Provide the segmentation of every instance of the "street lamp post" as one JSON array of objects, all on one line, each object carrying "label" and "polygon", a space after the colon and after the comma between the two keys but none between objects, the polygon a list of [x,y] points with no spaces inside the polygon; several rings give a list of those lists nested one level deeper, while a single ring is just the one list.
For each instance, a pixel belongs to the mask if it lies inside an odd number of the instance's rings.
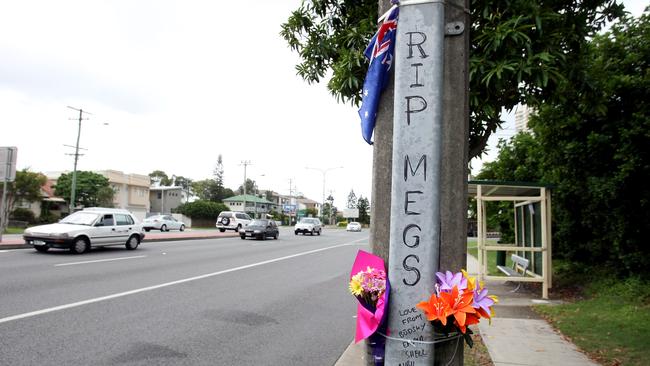
[{"label": "street lamp post", "polygon": [[[310,169],[320,171],[322,174],[323,183],[322,184],[322,197],[320,215],[323,219],[324,220],[323,210],[325,202],[325,197],[326,177],[326,173],[329,171],[343,168],[343,166],[338,166],[336,167],[331,167],[326,169],[310,167],[305,167],[306,169]],[[330,210],[332,209],[330,206]]]}]

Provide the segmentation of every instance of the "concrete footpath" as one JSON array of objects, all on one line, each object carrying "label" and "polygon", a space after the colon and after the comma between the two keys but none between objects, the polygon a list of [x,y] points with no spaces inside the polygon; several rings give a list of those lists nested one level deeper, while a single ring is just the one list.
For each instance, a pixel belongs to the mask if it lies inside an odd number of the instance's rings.
[{"label": "concrete footpath", "polygon": [[[529,306],[541,304],[551,306],[558,303],[554,300],[541,300],[541,290],[536,293],[527,292],[523,288],[515,292],[510,292],[517,286],[513,282],[488,282],[486,285],[491,293],[499,296],[499,302],[494,309],[496,314],[491,323],[484,321],[479,324],[479,331],[495,366],[507,366],[518,365],[535,366],[539,365],[594,366],[599,365],[580,352],[572,343],[566,340],[532,310]],[[338,360],[335,366],[354,366],[365,365],[365,349],[362,341],[357,345],[352,342]],[[467,269],[470,274],[476,275],[478,271],[478,261],[469,254],[467,258],[468,264]]]},{"label": "concrete footpath", "polygon": [[[179,240],[204,239],[230,237],[235,237],[239,234],[229,231],[222,233],[217,230],[186,229],[184,232],[177,231],[171,232],[145,232],[145,238],[143,242],[154,242]],[[3,234],[0,244],[0,250],[11,249],[15,249],[32,248],[32,246],[25,244],[21,234]]]}]

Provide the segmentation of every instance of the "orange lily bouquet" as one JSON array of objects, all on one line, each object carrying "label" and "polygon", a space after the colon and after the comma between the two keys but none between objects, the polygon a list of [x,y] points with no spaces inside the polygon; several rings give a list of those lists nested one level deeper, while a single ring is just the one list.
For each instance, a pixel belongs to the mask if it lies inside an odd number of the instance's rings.
[{"label": "orange lily bouquet", "polygon": [[430,296],[429,300],[420,302],[416,306],[425,313],[426,317],[432,324],[436,333],[447,335],[460,333],[470,347],[474,346],[470,335],[474,334],[468,326],[478,324],[481,318],[491,319],[494,314],[492,306],[499,301],[495,295],[488,295],[488,291],[482,283],[477,283],[476,278],[470,276],[463,270],[455,274],[449,271],[436,273],[437,280],[434,293]]}]

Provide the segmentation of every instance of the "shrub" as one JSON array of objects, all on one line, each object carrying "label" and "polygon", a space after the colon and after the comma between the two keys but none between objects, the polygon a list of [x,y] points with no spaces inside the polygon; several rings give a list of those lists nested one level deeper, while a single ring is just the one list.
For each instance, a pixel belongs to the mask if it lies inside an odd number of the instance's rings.
[{"label": "shrub", "polygon": [[341,221],[337,223],[337,226],[340,227],[347,227],[348,222],[346,221]]},{"label": "shrub", "polygon": [[176,211],[180,213],[193,219],[216,219],[222,211],[227,211],[230,209],[224,204],[210,201],[202,200],[198,200],[193,202],[183,204],[177,207]]},{"label": "shrub", "polygon": [[23,208],[17,208],[12,211],[12,212],[10,216],[10,219],[18,221],[24,221],[29,223],[30,224],[36,223],[36,219],[34,214],[31,210]]}]

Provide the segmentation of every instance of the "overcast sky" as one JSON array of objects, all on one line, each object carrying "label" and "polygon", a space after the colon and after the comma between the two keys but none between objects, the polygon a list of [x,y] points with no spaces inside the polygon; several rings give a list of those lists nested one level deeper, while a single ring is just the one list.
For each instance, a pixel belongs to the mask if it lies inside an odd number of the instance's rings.
[{"label": "overcast sky", "polygon": [[[81,170],[117,170],[145,175],[156,169],[197,180],[211,177],[218,155],[223,155],[226,186],[235,189],[243,182],[244,170],[240,163],[245,160],[251,161],[246,174],[262,188],[288,194],[290,178],[300,192],[317,201],[322,200],[323,174],[306,166],[322,169],[343,166],[326,173],[326,191],[334,196],[337,207],[344,207],[348,193],[353,189],[357,195],[371,196],[372,148],[361,139],[357,108],[347,105],[337,104],[323,85],[309,85],[296,76],[294,67],[298,59],[279,36],[280,24],[300,5],[300,0],[246,1],[100,1],[92,0],[74,1],[0,0],[0,146],[18,146],[18,167],[40,172],[73,170],[72,149],[63,145],[75,145],[78,113],[66,107],[71,106],[93,113],[82,124],[80,146],[86,149],[77,166]],[[626,1],[640,13],[645,1]]]}]

